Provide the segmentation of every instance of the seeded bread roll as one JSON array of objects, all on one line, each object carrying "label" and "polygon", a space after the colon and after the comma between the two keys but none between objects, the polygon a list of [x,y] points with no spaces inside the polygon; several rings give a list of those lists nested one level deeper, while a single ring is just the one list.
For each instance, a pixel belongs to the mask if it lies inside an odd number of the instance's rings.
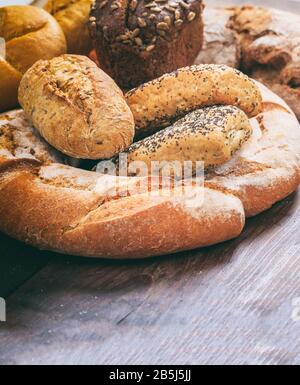
[{"label": "seeded bread roll", "polygon": [[171,123],[179,117],[191,111],[205,106],[218,105],[233,105],[239,107],[250,117],[256,116],[262,109],[262,99],[259,88],[250,78],[239,71],[226,66],[218,65],[197,65],[189,67],[183,68],[154,80],[128,92],[126,95],[126,100],[132,111],[136,122],[137,137],[144,137]]},{"label": "seeded bread roll", "polygon": [[68,53],[87,55],[92,49],[92,44],[88,28],[89,14],[93,0],[48,0],[44,8],[57,20],[64,32],[67,40]]},{"label": "seeded bread roll", "polygon": [[158,178],[144,178],[118,177],[94,173],[59,164],[59,159],[47,152],[47,147],[25,117],[23,111],[13,111],[0,118],[0,231],[36,247],[68,254],[110,258],[141,258],[177,252],[209,245],[236,237],[243,229],[245,217],[258,214],[296,190],[300,182],[300,126],[293,113],[281,99],[260,85],[263,95],[263,112],[251,120],[253,135],[229,162],[205,174],[205,187],[194,184],[185,188],[156,183]]},{"label": "seeded bread roll", "polygon": [[241,201],[233,196],[216,190],[194,185],[183,189],[179,187],[165,187],[154,178],[136,178],[108,176],[78,169],[57,163],[59,161],[46,153],[47,148],[39,136],[34,137],[35,131],[25,117],[23,111],[14,111],[0,117],[0,134],[5,131],[10,139],[2,142],[0,138],[0,231],[41,249],[47,249],[61,253],[94,257],[126,259],[133,258],[142,258],[196,248],[227,240],[238,236],[243,228],[245,220],[244,210]]},{"label": "seeded bread roll", "polygon": [[90,29],[92,38],[103,69],[112,76],[121,87],[129,89],[181,67],[192,65],[202,46],[203,27],[202,18],[202,0],[133,0],[129,1],[107,0],[96,0],[91,12]]},{"label": "seeded bread roll", "polygon": [[[167,163],[167,167],[171,166],[178,173],[177,177],[183,177],[184,165],[184,161],[191,161],[193,175],[198,167],[197,162],[204,162],[205,168],[222,164],[228,161],[232,156],[250,136],[252,132],[252,127],[245,113],[236,107],[230,106],[215,106],[201,109],[191,112],[171,126],[141,141],[132,144],[126,152],[128,165],[129,174],[133,175],[139,170],[134,170],[132,162],[141,161],[145,163],[148,173],[152,171],[159,173],[165,166],[164,162],[174,162],[173,166]],[[151,170],[154,161],[161,162],[160,167],[155,170]]]},{"label": "seeded bread roll", "polygon": [[18,105],[18,87],[23,74],[37,61],[41,59],[50,59],[66,52],[66,40],[63,32],[61,28],[54,18],[45,11],[36,7],[30,6],[9,6],[5,7],[0,7],[0,111],[5,111]]},{"label": "seeded bread roll", "polygon": [[134,134],[134,122],[132,114],[124,99],[122,92],[110,77],[97,67],[95,63],[86,57],[74,55],[63,55],[48,61],[39,61],[24,75],[19,88],[19,100],[24,110],[40,133],[52,146],[65,154],[75,158],[90,159],[101,159],[110,157],[126,149],[132,142]]}]

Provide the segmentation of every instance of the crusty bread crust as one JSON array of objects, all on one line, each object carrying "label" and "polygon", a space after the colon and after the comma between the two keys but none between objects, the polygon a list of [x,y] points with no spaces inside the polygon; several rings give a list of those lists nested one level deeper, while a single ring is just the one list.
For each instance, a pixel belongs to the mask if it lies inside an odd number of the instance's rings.
[{"label": "crusty bread crust", "polygon": [[132,142],[134,134],[134,122],[132,114],[121,91],[110,77],[101,70],[87,57],[76,55],[63,55],[48,61],[40,61],[28,70],[22,79],[19,89],[19,100],[24,110],[40,133],[51,145],[65,154],[75,158],[88,159],[99,159],[108,158],[127,148]]},{"label": "crusty bread crust", "polygon": [[44,7],[46,11],[53,15],[63,30],[66,37],[67,43],[68,53],[73,54],[88,55],[92,48],[92,43],[88,28],[88,23],[90,11],[93,0],[48,0]]},{"label": "crusty bread crust", "polygon": [[[48,154],[48,147],[35,132],[20,110],[0,117],[0,128],[3,139],[0,143],[0,230],[18,239],[43,249],[85,256],[115,258],[140,258],[187,250],[216,243],[238,236],[244,225],[245,215],[250,216],[261,212],[296,189],[300,182],[300,126],[291,110],[283,101],[263,86],[259,85],[263,98],[264,111],[251,120],[254,131],[252,138],[230,161],[206,176],[206,187],[190,186],[183,191],[179,187],[171,189],[173,196],[156,179],[151,196],[147,192],[152,179],[144,178],[126,178],[101,175],[59,164],[56,152]],[[203,192],[203,201],[192,199],[201,197]]]},{"label": "crusty bread crust", "polygon": [[292,13],[270,8],[249,5],[240,7],[234,7],[227,9],[206,7],[204,14],[205,25],[204,46],[194,64],[208,63],[225,64],[241,69],[255,79],[262,82],[287,102],[300,121],[300,58],[299,54],[300,44],[300,16]]},{"label": "crusty bread crust", "polygon": [[[24,146],[18,133],[22,129],[29,140],[33,139],[31,135],[33,131],[20,110],[1,117],[0,130],[4,128],[10,132],[10,139],[14,144],[14,149],[7,143],[1,143],[0,174],[0,202],[6,202],[0,206],[0,230],[16,238],[40,248],[65,253],[97,257],[122,258],[147,257],[200,247],[233,238],[241,232],[244,224],[244,211],[240,200],[229,194],[225,194],[206,187],[203,192],[200,187],[188,187],[184,193],[179,187],[170,192],[147,178],[115,178],[77,169],[54,162],[50,154],[48,159],[41,155],[46,147],[41,143],[38,147],[35,138],[33,147],[37,148],[36,156],[26,152],[15,150]],[[204,192],[204,203],[196,201],[191,208],[188,202],[197,194],[201,197]],[[150,184],[156,193],[149,195],[148,190]]]},{"label": "crusty bread crust", "polygon": [[284,198],[296,190],[300,182],[300,127],[294,114],[285,102],[264,86],[258,83],[263,97],[264,112],[251,119],[253,130],[252,136],[229,162],[219,167],[206,177],[207,186],[214,187],[232,193],[241,199],[245,208],[246,216],[253,216],[269,208],[278,201]]},{"label": "crusty bread crust", "polygon": [[139,87],[128,92],[125,96],[128,103],[133,113],[136,124],[136,136],[145,136],[150,130],[154,131],[161,128],[162,124],[169,125],[176,117],[184,115],[188,112],[205,106],[218,105],[233,105],[238,107],[244,111],[248,116],[256,116],[261,110],[261,96],[258,88],[251,79],[239,71],[229,67],[220,65],[200,65],[182,68],[176,71],[144,84]]},{"label": "crusty bread crust", "polygon": [[[85,178],[85,172],[81,170],[77,177],[72,174],[72,170],[64,166],[64,178],[54,177],[63,168],[57,164],[47,167],[18,169],[5,174],[1,181],[0,200],[8,202],[0,208],[1,230],[12,236],[43,249],[72,254],[97,257],[118,258],[140,258],[191,249],[211,244],[235,237],[241,232],[244,222],[243,207],[237,198],[209,189],[205,189],[205,204],[190,211],[186,208],[187,195],[174,191],[174,197],[150,196],[146,193],[127,197],[107,196],[107,191],[98,194],[95,185],[105,183],[104,177],[94,174],[91,178],[88,174],[86,178],[92,180],[82,185],[77,181]],[[222,207],[209,205],[215,200],[223,203]],[[48,178],[48,172],[52,174]]]},{"label": "crusty bread crust", "polygon": [[57,56],[66,52],[66,40],[63,32],[56,20],[44,10],[31,6],[8,6],[6,7],[0,7],[0,37],[5,39],[6,45],[6,57],[0,60],[0,112],[15,108],[18,104],[17,92],[19,84],[23,74],[37,61],[41,59],[48,59]]},{"label": "crusty bread crust", "polygon": [[104,71],[111,75],[120,87],[129,89],[177,69],[192,64],[201,48],[203,31],[202,14],[203,5],[201,0],[190,0],[188,4],[183,1],[172,0],[158,1],[139,0],[121,1],[109,0],[105,1],[96,0],[91,12],[90,25],[91,34],[100,64]]},{"label": "crusty bread crust", "polygon": [[[184,162],[191,161],[193,174],[194,176],[201,161],[201,168],[203,161],[205,169],[206,168],[223,164],[229,160],[233,155],[250,137],[252,132],[252,128],[248,118],[244,112],[238,108],[233,106],[213,106],[193,111],[189,113],[170,126],[140,141],[134,143],[126,150],[128,170],[134,161],[145,162],[149,173],[153,161],[160,162],[177,162],[177,167],[174,163],[174,172],[177,170],[179,179],[184,176]],[[164,163],[156,172],[162,172]],[[131,170],[130,174],[135,172],[135,170]]]},{"label": "crusty bread crust", "polygon": [[239,68],[241,57],[241,48],[237,37],[235,31],[229,28],[228,25],[229,20],[232,15],[232,9],[214,8],[207,5],[204,10],[203,18],[205,26],[204,31],[204,37],[203,48],[199,53],[195,61],[195,64],[212,64],[227,65],[234,68]]}]

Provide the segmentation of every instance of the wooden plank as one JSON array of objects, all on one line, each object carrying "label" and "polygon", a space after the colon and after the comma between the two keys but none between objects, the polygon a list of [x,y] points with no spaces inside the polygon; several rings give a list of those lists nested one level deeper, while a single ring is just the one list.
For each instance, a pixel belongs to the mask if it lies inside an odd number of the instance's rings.
[{"label": "wooden plank", "polygon": [[5,297],[46,264],[49,258],[49,253],[42,252],[32,248],[24,246],[24,244],[16,241],[0,233],[0,297]]},{"label": "wooden plank", "polygon": [[300,295],[300,197],[296,194],[278,204],[269,211],[248,221],[247,227],[239,239],[207,249],[143,261],[119,262],[103,261],[57,256],[41,271],[8,298],[7,324],[0,326],[0,363],[96,364],[233,364],[300,364],[300,323],[298,319],[297,299]]}]

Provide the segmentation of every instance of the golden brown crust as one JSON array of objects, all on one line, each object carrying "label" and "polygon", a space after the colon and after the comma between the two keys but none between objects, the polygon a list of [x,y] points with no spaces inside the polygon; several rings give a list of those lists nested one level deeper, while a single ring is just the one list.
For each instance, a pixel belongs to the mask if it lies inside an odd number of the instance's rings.
[{"label": "golden brown crust", "polygon": [[22,74],[6,61],[0,57],[0,112],[8,110],[13,108],[17,106],[18,102],[17,97],[18,87],[22,77]]},{"label": "golden brown crust", "polygon": [[[40,150],[31,158],[21,152],[9,153],[10,144],[1,143],[3,155],[0,171],[0,202],[7,202],[0,206],[0,230],[16,238],[41,248],[67,253],[89,256],[117,258],[139,258],[169,253],[203,246],[233,238],[241,232],[244,224],[244,213],[240,200],[230,195],[207,188],[189,186],[184,191],[180,188],[167,189],[149,178],[126,178],[101,175],[54,163],[46,159],[46,164],[41,161]],[[0,118],[0,127],[9,126],[15,149],[20,147],[19,138],[14,134],[30,124],[26,122],[23,112],[13,112]],[[27,133],[35,132],[28,126]],[[148,192],[150,185],[152,194]]]},{"label": "golden brown crust", "polygon": [[249,141],[240,149],[228,163],[217,168],[206,178],[208,186],[232,193],[241,199],[245,208],[246,216],[252,216],[270,208],[273,204],[287,196],[297,189],[300,182],[300,128],[296,118],[286,103],[264,86],[259,84],[263,97],[263,103],[264,109],[263,113],[252,119],[253,134]]},{"label": "golden brown crust", "polygon": [[[34,139],[34,131],[25,118],[23,112],[12,112],[0,118],[0,125],[4,138],[0,144],[0,230],[16,238],[38,247],[64,253],[97,257],[122,258],[139,258],[169,253],[203,246],[235,237],[241,232],[244,222],[244,206],[248,217],[261,212],[296,189],[300,181],[300,127],[294,115],[282,100],[260,85],[263,98],[264,112],[251,120],[254,131],[252,137],[232,159],[206,176],[206,187],[190,186],[183,190],[177,187],[168,190],[156,179],[154,184],[147,178],[126,178],[101,175],[55,163],[58,159],[45,156],[45,144],[38,144],[41,140],[38,136]],[[21,131],[26,132],[27,139],[35,143],[31,145],[21,142],[24,137],[16,134]],[[36,155],[26,151],[32,147],[37,148]],[[147,194],[151,185],[155,194]]]},{"label": "golden brown crust", "polygon": [[199,65],[183,68],[147,83],[129,92],[125,96],[128,103],[133,113],[136,124],[137,135],[142,136],[150,130],[154,131],[178,117],[183,115],[188,112],[204,106],[219,105],[233,105],[238,107],[250,116],[256,116],[261,110],[261,96],[259,90],[252,80],[245,75],[238,71],[229,67],[220,65]]},{"label": "golden brown crust", "polygon": [[57,56],[66,52],[66,42],[64,34],[59,25],[52,16],[43,10],[35,7],[27,6],[9,6],[0,8],[0,37],[4,37],[6,44],[6,58],[0,58],[0,111],[4,111],[12,108],[18,104],[17,95],[18,86],[22,76],[35,62],[41,59],[48,59]]},{"label": "golden brown crust", "polygon": [[134,132],[134,123],[132,114],[124,99],[122,92],[108,75],[101,70],[88,57],[73,55],[63,55],[48,61],[38,61],[24,76],[19,87],[19,100],[26,113],[31,119],[34,125],[48,142],[63,153],[76,158],[101,159],[110,157],[125,149],[132,143]]},{"label": "golden brown crust", "polygon": [[[202,167],[202,161],[205,168],[222,164],[228,161],[233,155],[251,135],[252,129],[249,121],[245,113],[236,107],[230,106],[213,106],[191,112],[167,128],[160,131],[153,135],[131,145],[126,152],[127,157],[128,169],[130,169],[130,175],[137,171],[132,169],[133,162],[142,161],[147,167],[147,172],[151,173],[151,166],[152,162],[174,162],[174,171],[178,173],[179,178],[183,177],[184,166],[184,162],[191,161],[193,176],[199,167]],[[159,173],[164,170],[164,163],[155,171]]]},{"label": "golden brown crust", "polygon": [[42,139],[38,133],[33,127],[23,111],[20,110],[13,113],[10,112],[6,114],[0,115],[0,166],[10,162],[22,159],[24,161],[36,161],[40,164],[46,164],[56,162],[64,163],[66,160],[62,155],[51,147],[47,142]]},{"label": "golden brown crust", "polygon": [[43,8],[53,16],[60,25],[65,34],[67,42],[68,53],[73,54],[87,55],[92,49],[92,42],[89,34],[88,25],[90,10],[93,0],[49,0]]},{"label": "golden brown crust", "polygon": [[[139,258],[164,254],[207,245],[235,237],[241,232],[244,222],[243,208],[238,199],[209,189],[204,190],[207,204],[188,210],[185,206],[188,195],[174,192],[174,197],[152,196],[142,194],[106,201],[106,195],[84,189],[52,185],[51,178],[42,180],[27,170],[11,172],[8,177],[1,180],[0,189],[0,201],[18,202],[14,205],[2,205],[0,209],[1,221],[0,228],[8,234],[40,248],[78,255],[115,258]],[[217,198],[223,202],[222,210],[208,207],[209,202]],[[64,169],[65,181],[68,181],[68,169]],[[84,178],[84,172],[80,171],[80,178]],[[39,175],[48,171],[42,168]],[[102,183],[100,176],[95,175],[98,180]],[[53,165],[54,173],[57,166]]]}]

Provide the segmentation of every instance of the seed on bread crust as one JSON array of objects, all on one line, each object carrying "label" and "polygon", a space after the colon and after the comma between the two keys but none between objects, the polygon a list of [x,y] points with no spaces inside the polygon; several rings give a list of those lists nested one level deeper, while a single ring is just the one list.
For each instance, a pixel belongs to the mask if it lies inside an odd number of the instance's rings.
[{"label": "seed on bread crust", "polygon": [[[181,27],[185,21],[190,22],[194,20],[198,16],[199,16],[202,10],[202,4],[199,3],[195,8],[196,2],[195,0],[193,4],[188,4],[182,1],[154,0],[144,4],[143,7],[147,12],[138,13],[138,8],[143,6],[139,4],[137,0],[129,1],[128,20],[135,20],[131,18],[130,13],[136,15],[136,23],[139,28],[144,28],[149,27],[147,34],[142,37],[146,40],[141,44],[137,44],[139,49],[148,51],[147,47],[149,43],[148,33],[157,33],[158,36],[162,37],[163,35],[159,33],[161,30],[169,32],[173,23],[176,28]],[[114,1],[109,8],[115,10],[122,7],[118,1]],[[130,23],[126,26],[127,30],[126,32],[130,35],[135,29],[134,22],[131,26]],[[100,9],[107,5],[108,1],[99,4]],[[125,44],[129,43],[127,41],[121,40]],[[193,6],[193,11],[190,11],[191,5]],[[162,13],[162,18],[157,16]],[[133,40],[133,46],[135,43]]]},{"label": "seed on bread crust", "polygon": [[233,155],[251,135],[252,129],[249,119],[243,111],[236,107],[232,106],[214,106],[201,109],[191,112],[172,125],[160,131],[153,135],[131,145],[126,152],[127,156],[128,166],[135,161],[143,161],[148,167],[148,171],[150,174],[153,161],[160,162],[176,162],[180,169],[181,175],[185,161],[191,161],[194,174],[198,163],[203,161],[205,168],[216,166],[224,163],[229,160]]},{"label": "seed on bread crust", "polygon": [[[93,21],[89,21],[90,31],[101,67],[105,72],[110,74],[120,87],[127,90],[178,68],[184,67],[193,63],[202,47],[203,41],[202,0],[131,0],[122,2],[118,0],[108,0],[102,8],[102,0],[94,0],[94,6],[90,13]],[[140,30],[137,37],[136,30]],[[126,40],[122,37],[126,35]]]},{"label": "seed on bread crust", "polygon": [[19,101],[28,116],[43,138],[54,147],[63,153],[75,158],[88,159],[103,159],[108,158],[126,149],[132,142],[134,134],[134,122],[132,114],[125,100],[122,92],[110,77],[88,58],[84,56],[74,55],[63,55],[49,60],[40,60],[25,73],[19,86]]},{"label": "seed on bread crust", "polygon": [[130,91],[126,95],[126,100],[132,111],[136,122],[137,137],[145,137],[149,132],[153,133],[187,113],[191,111],[205,106],[220,105],[233,105],[238,107],[244,111],[249,117],[255,116],[261,112],[262,108],[262,97],[259,89],[253,80],[241,72],[232,68],[222,65],[198,65],[194,66],[182,68],[174,72],[164,75],[159,78],[144,84]]}]

